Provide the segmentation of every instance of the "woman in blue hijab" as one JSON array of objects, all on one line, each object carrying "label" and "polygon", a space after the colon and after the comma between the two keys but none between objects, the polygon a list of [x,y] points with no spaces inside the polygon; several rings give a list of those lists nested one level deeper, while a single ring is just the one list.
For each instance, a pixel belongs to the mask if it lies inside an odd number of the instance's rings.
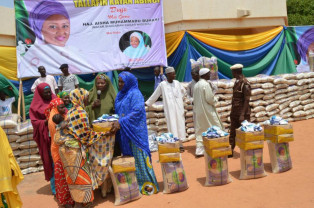
[{"label": "woman in blue hijab", "polygon": [[148,135],[146,123],[146,115],[144,102],[144,98],[138,88],[138,83],[136,77],[132,74],[128,72],[122,72],[119,76],[119,92],[116,97],[115,106],[116,112],[119,116],[120,133],[121,137],[120,144],[123,155],[134,156],[136,165],[136,175],[140,190],[142,194],[149,195],[159,192],[159,189],[153,168],[151,162],[151,156],[148,141]]},{"label": "woman in blue hijab", "polygon": [[144,43],[144,39],[142,35],[138,32],[133,32],[130,36],[130,46],[125,49],[123,53],[127,56],[131,58],[139,58],[147,54],[149,50],[149,47],[146,47]]}]

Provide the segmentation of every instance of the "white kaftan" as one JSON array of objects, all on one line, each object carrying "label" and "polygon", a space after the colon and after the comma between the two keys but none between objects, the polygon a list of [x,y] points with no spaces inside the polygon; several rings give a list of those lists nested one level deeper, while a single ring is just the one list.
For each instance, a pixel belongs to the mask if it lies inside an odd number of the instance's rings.
[{"label": "white kaftan", "polygon": [[168,131],[172,133],[176,137],[180,139],[181,141],[186,139],[185,120],[183,98],[186,92],[183,86],[175,79],[171,84],[167,81],[162,81],[151,96],[146,102],[146,105],[150,106],[162,95],[163,99],[164,111],[167,123]]}]

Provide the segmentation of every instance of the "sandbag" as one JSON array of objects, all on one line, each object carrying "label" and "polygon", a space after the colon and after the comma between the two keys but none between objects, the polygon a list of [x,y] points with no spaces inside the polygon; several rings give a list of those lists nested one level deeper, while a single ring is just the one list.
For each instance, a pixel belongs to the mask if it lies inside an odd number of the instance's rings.
[{"label": "sandbag", "polygon": [[161,113],[157,113],[156,116],[158,118],[165,118],[165,116],[164,112],[159,112]]},{"label": "sandbag", "polygon": [[21,123],[18,123],[16,133],[18,135],[24,135],[33,133],[33,127],[30,119],[27,120]]},{"label": "sandbag", "polygon": [[224,185],[229,183],[233,181],[232,180],[229,174],[228,169],[228,161],[227,156],[215,158],[211,158],[205,151],[204,158],[205,156],[205,167],[206,177],[205,186],[211,186]]},{"label": "sandbag", "polygon": [[258,106],[252,109],[252,111],[256,113],[263,111],[264,111],[267,109],[263,106]]},{"label": "sandbag", "polygon": [[296,117],[294,118],[298,117],[302,117],[306,116],[306,113],[303,111],[298,111],[293,113],[293,117]]},{"label": "sandbag", "polygon": [[192,123],[193,121],[193,117],[188,117],[185,122],[188,123]]},{"label": "sandbag", "polygon": [[267,112],[267,116],[270,117],[279,113],[280,110],[279,109],[275,109],[271,111],[269,111]]},{"label": "sandbag", "polygon": [[35,154],[35,155],[22,156],[18,158],[17,159],[18,162],[31,162],[40,160],[40,156]]},{"label": "sandbag", "polygon": [[[109,167],[109,171],[113,185],[115,194],[115,205],[121,205],[137,199],[141,198],[142,195],[141,195],[135,172],[135,162],[133,157],[121,157],[119,158],[113,159],[112,166],[113,167]],[[153,188],[155,187],[150,187]]]},{"label": "sandbag", "polygon": [[37,146],[36,142],[31,140],[32,141],[29,141],[23,142],[18,145],[18,148],[22,150],[25,149],[33,148],[37,147]]},{"label": "sandbag", "polygon": [[13,151],[19,149],[19,144],[15,142],[11,142],[13,143],[10,143],[11,148]]},{"label": "sandbag", "polygon": [[250,97],[250,101],[253,101],[258,100],[264,97],[264,94],[261,94],[253,96]]},{"label": "sandbag", "polygon": [[299,105],[291,109],[291,110],[293,113],[298,111],[303,110],[303,106],[301,105]]},{"label": "sandbag", "polygon": [[188,111],[185,115],[185,117],[193,117],[193,111]]},{"label": "sandbag", "polygon": [[188,136],[188,141],[196,139],[196,138],[195,134],[192,134]]},{"label": "sandbag", "polygon": [[156,127],[157,126],[161,125],[166,124],[166,119],[164,118],[159,118],[161,119],[157,119],[157,121],[155,123]]},{"label": "sandbag", "polygon": [[163,102],[162,101],[158,101],[156,102],[150,106],[148,107],[148,111],[163,111],[164,109]]},{"label": "sandbag", "polygon": [[272,82],[276,85],[281,84],[287,84],[287,80],[279,76],[275,76],[277,77],[274,77],[274,81]]},{"label": "sandbag", "polygon": [[275,91],[275,95],[285,93],[289,92],[288,91],[285,87],[284,89],[279,89]]},{"label": "sandbag", "polygon": [[278,84],[275,86],[277,90],[282,89],[286,89],[290,86],[287,84]]},{"label": "sandbag", "polygon": [[263,149],[246,150],[240,149],[241,170],[240,179],[253,179],[267,176],[267,175],[264,169],[263,156]]},{"label": "sandbag", "polygon": [[251,90],[251,95],[253,96],[261,94],[265,93],[264,92],[264,90],[259,88]]},{"label": "sandbag", "polygon": [[299,99],[300,100],[302,101],[308,99],[311,95],[311,93],[307,93],[305,94],[300,96]]},{"label": "sandbag", "polygon": [[189,105],[185,106],[185,109],[189,110],[193,110],[193,105]]},{"label": "sandbag", "polygon": [[3,130],[6,134],[7,135],[16,135],[16,128],[3,128]]},{"label": "sandbag", "polygon": [[279,106],[280,105],[275,103],[267,106],[266,107],[266,111],[271,111],[277,109]]},{"label": "sandbag", "polygon": [[21,156],[25,156],[37,154],[39,152],[38,148],[31,148],[29,149],[19,150],[18,154],[16,155]]},{"label": "sandbag", "polygon": [[195,129],[193,128],[188,128],[187,131],[188,134],[191,134],[195,132]]},{"label": "sandbag", "polygon": [[20,136],[20,138],[15,142],[21,143],[27,141],[33,140],[33,134],[28,134],[24,135]]},{"label": "sandbag", "polygon": [[32,173],[38,172],[42,170],[38,170],[40,169],[36,167],[29,167],[31,168],[27,168],[23,170],[21,170],[22,174],[25,175]]},{"label": "sandbag", "polygon": [[19,116],[16,114],[12,114],[10,115],[0,116],[0,125],[3,129],[8,128],[6,129],[16,128],[18,123]]},{"label": "sandbag", "polygon": [[267,89],[264,89],[264,94],[266,95],[272,93],[274,93],[276,90],[276,88],[271,88]]},{"label": "sandbag", "polygon": [[155,124],[151,124],[147,125],[147,130],[156,131],[158,130],[158,126],[154,125]]},{"label": "sandbag", "polygon": [[14,142],[16,142],[19,138],[20,140],[20,136],[16,135],[7,135],[7,136],[9,143]]},{"label": "sandbag", "polygon": [[251,100],[250,104],[249,102],[250,106],[255,107],[259,106],[263,106],[267,105],[267,102],[266,102],[262,100],[258,100],[253,102]]},{"label": "sandbag", "polygon": [[21,169],[25,169],[31,167],[36,167],[38,165],[36,161],[31,161],[33,162],[23,162],[19,163],[19,165]]},{"label": "sandbag", "polygon": [[182,161],[177,161],[179,162],[175,162],[161,163],[161,166],[163,177],[164,188],[163,193],[171,193],[180,192],[185,190],[188,189],[188,185],[185,172],[184,170]]},{"label": "sandbag", "polygon": [[264,89],[269,89],[274,88],[274,85],[271,83],[265,83],[260,86]]},{"label": "sandbag", "polygon": [[147,119],[152,118],[157,118],[158,116],[158,114],[154,112],[146,112],[146,117]]},{"label": "sandbag", "polygon": [[146,121],[147,124],[155,124],[158,119],[156,118],[148,118]]},{"label": "sandbag", "polygon": [[268,146],[271,164],[273,173],[279,173],[287,171],[291,169],[292,168],[292,164],[290,154],[289,147],[289,143],[274,143],[270,141],[266,141],[268,142]]}]

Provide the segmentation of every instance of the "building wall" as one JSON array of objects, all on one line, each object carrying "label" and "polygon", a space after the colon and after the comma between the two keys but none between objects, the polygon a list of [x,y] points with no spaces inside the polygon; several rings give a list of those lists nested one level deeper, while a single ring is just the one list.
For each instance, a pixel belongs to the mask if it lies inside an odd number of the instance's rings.
[{"label": "building wall", "polygon": [[[166,33],[184,30],[212,30],[223,29],[246,28],[270,27],[287,24],[287,19],[286,0],[207,0],[164,0],[164,17]],[[238,9],[249,10],[250,15],[242,18],[238,13]]]},{"label": "building wall", "polygon": [[11,8],[0,6],[0,26],[1,24],[0,31],[0,46],[15,46],[15,23],[14,10],[15,9]]}]

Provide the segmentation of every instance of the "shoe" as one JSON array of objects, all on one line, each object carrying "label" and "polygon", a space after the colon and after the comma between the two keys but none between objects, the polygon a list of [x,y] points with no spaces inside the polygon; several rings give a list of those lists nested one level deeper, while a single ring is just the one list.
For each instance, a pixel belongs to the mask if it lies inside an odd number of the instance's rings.
[{"label": "shoe", "polygon": [[185,151],[184,147],[180,147],[180,153],[183,153]]},{"label": "shoe", "polygon": [[204,154],[204,147],[202,146],[198,147],[196,149],[195,155],[198,156],[203,156]]}]

